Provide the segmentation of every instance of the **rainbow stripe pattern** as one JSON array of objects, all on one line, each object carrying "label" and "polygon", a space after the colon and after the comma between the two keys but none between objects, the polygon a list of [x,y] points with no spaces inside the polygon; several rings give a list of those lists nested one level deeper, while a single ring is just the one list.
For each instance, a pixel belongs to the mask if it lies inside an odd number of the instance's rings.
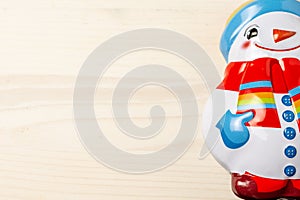
[{"label": "rainbow stripe pattern", "polygon": [[[260,87],[261,88],[267,89],[266,88],[272,89],[272,85],[270,81],[255,81],[257,82],[252,82],[240,85],[240,91],[245,93],[239,95],[238,104],[238,108],[237,106],[238,111],[242,111],[254,109],[276,109],[276,106],[274,96],[272,92],[270,91],[259,91]],[[299,91],[300,93],[300,89],[299,87]],[[300,100],[299,102],[300,107],[300,104]],[[299,112],[300,110],[299,106],[299,108]]]},{"label": "rainbow stripe pattern", "polygon": [[297,87],[289,91],[289,93],[293,101],[293,105],[295,110],[297,114],[298,119],[300,119],[300,86]]}]

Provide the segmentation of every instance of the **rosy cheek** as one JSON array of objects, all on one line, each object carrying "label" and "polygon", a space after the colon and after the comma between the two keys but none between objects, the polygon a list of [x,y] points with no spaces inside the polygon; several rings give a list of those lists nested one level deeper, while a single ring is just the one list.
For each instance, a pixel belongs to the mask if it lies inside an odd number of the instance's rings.
[{"label": "rosy cheek", "polygon": [[251,42],[249,41],[247,41],[242,44],[242,49],[246,49],[250,46]]}]

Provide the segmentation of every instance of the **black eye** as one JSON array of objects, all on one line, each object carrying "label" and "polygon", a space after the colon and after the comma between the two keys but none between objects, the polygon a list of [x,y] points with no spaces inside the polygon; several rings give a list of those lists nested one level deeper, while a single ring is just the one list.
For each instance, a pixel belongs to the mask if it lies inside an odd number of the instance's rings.
[{"label": "black eye", "polygon": [[254,27],[249,29],[246,31],[245,37],[246,36],[249,41],[250,39],[255,37],[258,36],[258,29]]}]

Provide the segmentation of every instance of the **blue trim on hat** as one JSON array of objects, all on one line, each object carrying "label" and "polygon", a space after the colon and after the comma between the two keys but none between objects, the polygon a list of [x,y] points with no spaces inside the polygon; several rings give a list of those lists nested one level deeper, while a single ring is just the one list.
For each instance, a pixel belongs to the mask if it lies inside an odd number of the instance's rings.
[{"label": "blue trim on hat", "polygon": [[227,62],[228,60],[228,55],[231,47],[237,36],[243,27],[252,20],[257,17],[264,14],[277,11],[286,12],[300,16],[300,2],[296,0],[255,0],[247,5],[238,12],[231,20],[228,24],[221,38],[220,49]]}]

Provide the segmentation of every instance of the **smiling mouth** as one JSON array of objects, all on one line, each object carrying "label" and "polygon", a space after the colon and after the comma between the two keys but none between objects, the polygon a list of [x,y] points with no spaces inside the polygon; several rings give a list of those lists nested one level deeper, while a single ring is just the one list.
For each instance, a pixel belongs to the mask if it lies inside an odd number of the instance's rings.
[{"label": "smiling mouth", "polygon": [[292,48],[284,49],[274,49],[266,47],[264,47],[256,43],[255,42],[255,46],[262,49],[270,51],[283,52],[295,50],[299,48],[300,48],[300,45],[297,46]]}]

